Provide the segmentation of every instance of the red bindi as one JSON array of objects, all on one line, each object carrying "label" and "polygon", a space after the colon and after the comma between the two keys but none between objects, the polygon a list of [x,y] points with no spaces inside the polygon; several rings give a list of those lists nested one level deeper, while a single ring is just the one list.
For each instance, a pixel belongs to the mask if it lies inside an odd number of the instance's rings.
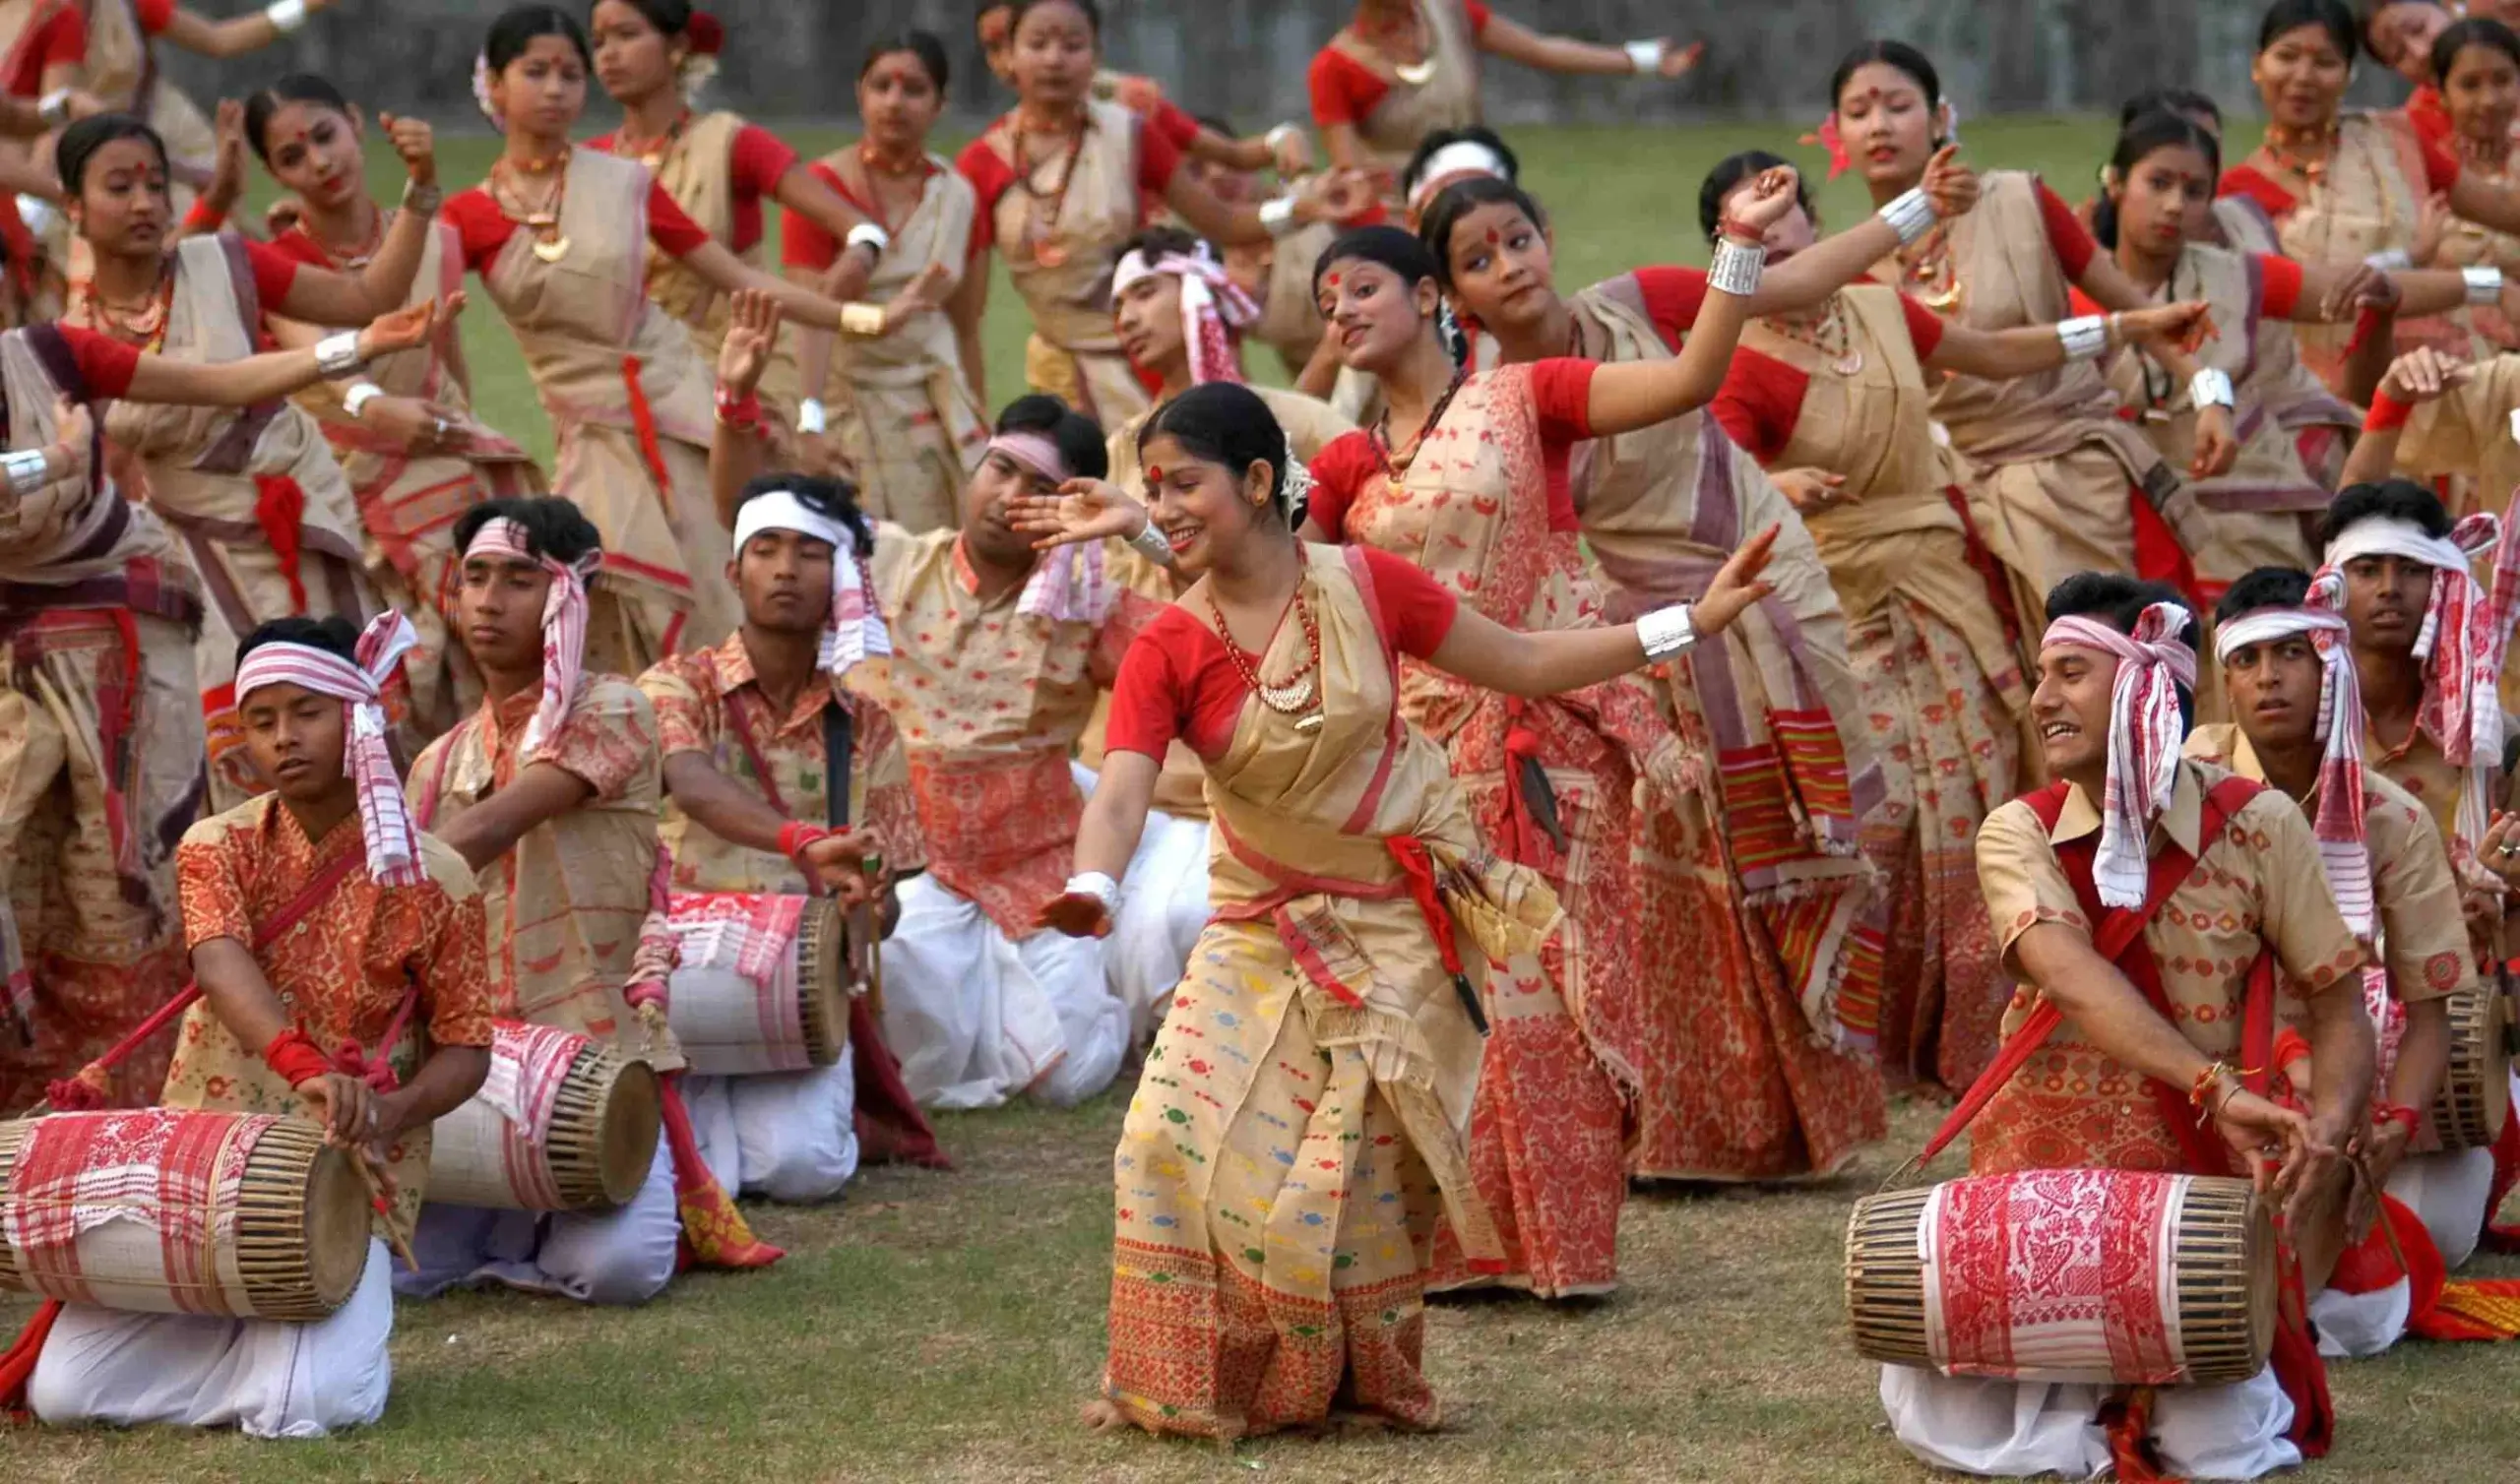
[{"label": "red bindi", "polygon": [[1486,241],[1491,246],[1501,245],[1501,231],[1491,227],[1486,233]]},{"label": "red bindi", "polygon": [[1161,465],[1148,465],[1147,476],[1150,483],[1161,483],[1166,472]]},{"label": "red bindi", "polygon": [[1335,272],[1326,276],[1326,284],[1334,289],[1341,285],[1342,275]]}]

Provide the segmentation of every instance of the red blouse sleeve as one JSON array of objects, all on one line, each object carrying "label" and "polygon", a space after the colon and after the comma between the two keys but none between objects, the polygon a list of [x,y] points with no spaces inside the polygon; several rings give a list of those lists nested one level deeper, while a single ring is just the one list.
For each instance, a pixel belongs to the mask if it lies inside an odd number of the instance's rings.
[{"label": "red blouse sleeve", "polygon": [[1749,452],[1763,465],[1774,464],[1791,442],[1808,387],[1808,374],[1779,359],[1746,347],[1735,348],[1725,382],[1710,410],[1733,442]]},{"label": "red blouse sleeve", "polygon": [[1307,85],[1314,122],[1320,128],[1360,123],[1388,92],[1388,84],[1339,47],[1331,46],[1318,51],[1308,66]]},{"label": "red blouse sleeve", "polygon": [[1492,18],[1491,8],[1480,0],[1465,0],[1464,7],[1474,39],[1481,39]]},{"label": "red blouse sleeve", "polygon": [[2258,312],[2265,319],[2283,321],[2291,319],[2299,303],[2305,278],[2301,265],[2289,258],[2276,255],[2251,255],[2259,276],[2259,295]]},{"label": "red blouse sleeve", "polygon": [[649,238],[654,245],[676,258],[683,257],[711,240],[709,233],[694,222],[664,188],[661,180],[652,179],[648,199]]},{"label": "red blouse sleeve", "polygon": [[1177,151],[1186,152],[1198,135],[1200,126],[1195,118],[1168,98],[1158,97],[1148,118],[1154,132],[1169,142]]},{"label": "red blouse sleeve", "polygon": [[2223,174],[2218,190],[2218,196],[2244,196],[2254,201],[2272,217],[2280,221],[2298,207],[2297,199],[2251,166],[2241,165],[2234,167]]},{"label": "red blouse sleeve", "polygon": [[1012,168],[987,143],[985,135],[968,145],[957,158],[956,168],[974,188],[976,198],[976,212],[971,234],[970,255],[976,260],[994,245],[994,210],[1000,199],[1016,182]]},{"label": "red blouse sleeve", "polygon": [[[782,261],[785,266],[818,272],[828,270],[837,259],[840,248],[839,240],[801,212],[783,212],[782,242]],[[846,199],[850,194],[835,169],[826,163],[818,161],[807,165],[808,171],[826,186]]]},{"label": "red blouse sleeve", "polygon": [[1179,610],[1167,610],[1167,618],[1150,626],[1125,652],[1110,690],[1105,743],[1109,751],[1131,751],[1162,761],[1172,741],[1181,735],[1183,715],[1189,710],[1180,691],[1174,651],[1183,636],[1175,634],[1168,615]]},{"label": "red blouse sleeve", "polygon": [[1369,436],[1361,430],[1345,433],[1321,448],[1308,466],[1315,482],[1309,496],[1308,520],[1336,541],[1345,540],[1345,516],[1375,467],[1375,458]]},{"label": "red blouse sleeve", "polygon": [[2426,195],[2445,193],[2452,189],[2460,177],[2462,167],[2456,158],[2436,141],[2419,139],[2426,178]]},{"label": "red blouse sleeve", "polygon": [[2079,287],[2069,285],[2068,292],[2069,309],[2075,316],[2088,316],[2106,313],[2099,304]]},{"label": "red blouse sleeve", "polygon": [[517,226],[482,189],[475,187],[457,193],[442,203],[441,216],[455,223],[468,269],[476,273],[486,272]]},{"label": "red blouse sleeve", "polygon": [[1709,287],[1705,272],[1682,265],[1640,268],[1633,274],[1648,316],[1671,350],[1677,351],[1700,311]]},{"label": "red blouse sleeve", "polygon": [[1167,190],[1181,160],[1181,150],[1163,130],[1138,119],[1135,123],[1138,163],[1137,182],[1142,192],[1159,197]]},{"label": "red blouse sleeve", "polygon": [[773,195],[785,174],[799,161],[798,154],[778,136],[756,125],[746,124],[738,130],[730,150],[730,173],[738,193],[760,197]]},{"label": "red blouse sleeve", "polygon": [[1903,293],[1900,297],[1902,310],[1915,353],[1920,362],[1929,359],[1938,347],[1946,328],[1945,323],[1935,314],[1914,298]]},{"label": "red blouse sleeve", "polygon": [[1599,362],[1571,357],[1555,357],[1533,363],[1530,374],[1533,401],[1543,441],[1552,444],[1572,444],[1594,438],[1589,416],[1589,393]]},{"label": "red blouse sleeve", "polygon": [[111,337],[57,322],[51,327],[65,339],[86,389],[89,400],[97,401],[121,398],[128,394],[142,351]]},{"label": "red blouse sleeve", "polygon": [[258,300],[266,313],[279,312],[297,275],[300,265],[297,259],[266,243],[249,238],[241,238],[253,276]]},{"label": "red blouse sleeve", "polygon": [[1373,585],[1373,599],[1394,649],[1419,659],[1427,658],[1447,638],[1458,614],[1459,597],[1411,561],[1376,548],[1366,547],[1359,549]]},{"label": "red blouse sleeve", "polygon": [[2036,182],[2041,212],[2051,250],[2069,280],[2079,281],[2098,250],[2098,243],[2067,204],[2042,180]]},{"label": "red blouse sleeve", "polygon": [[54,66],[77,66],[86,60],[88,35],[85,18],[79,7],[67,5],[53,12],[38,33],[22,38],[18,45],[7,49],[16,62],[0,83],[10,94],[31,99],[41,95],[43,72]]},{"label": "red blouse sleeve", "polygon": [[329,260],[318,245],[300,228],[293,227],[273,238],[271,247],[305,266],[329,267]]},{"label": "red blouse sleeve", "polygon": [[177,8],[177,0],[134,0],[134,12],[139,26],[145,33],[153,36],[161,33],[171,23],[172,16]]}]

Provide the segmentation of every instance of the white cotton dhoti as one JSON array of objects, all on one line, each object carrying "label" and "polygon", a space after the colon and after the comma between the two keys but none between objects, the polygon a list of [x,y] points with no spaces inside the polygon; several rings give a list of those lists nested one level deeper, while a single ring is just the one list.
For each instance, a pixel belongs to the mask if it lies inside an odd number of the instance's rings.
[{"label": "white cotton dhoti", "polygon": [[2329,1286],[2311,1299],[2308,1309],[2321,1355],[2333,1359],[2362,1359],[2383,1353],[2403,1337],[2411,1315],[2412,1284],[2404,1277],[2386,1286],[2355,1295]]},{"label": "white cotton dhoti", "polygon": [[319,1438],[332,1431],[374,1424],[383,1415],[392,1372],[388,1347],[393,1316],[388,1249],[371,1237],[366,1265],[348,1302],[321,1322],[299,1323],[121,1312],[81,1305],[65,1306],[50,1331],[30,1381],[29,1402],[35,1416],[46,1424],[233,1426],[260,1438]]},{"label": "white cotton dhoti", "polygon": [[725,1191],[798,1204],[826,1201],[839,1196],[859,1165],[859,1145],[855,1131],[853,1058],[846,1048],[835,1065],[799,1072],[684,1078],[683,1092],[703,1160]]},{"label": "white cotton dhoti", "polygon": [[393,1291],[404,1297],[427,1299],[454,1287],[500,1284],[527,1291],[557,1294],[588,1303],[622,1305],[643,1304],[663,1290],[676,1270],[680,1224],[671,1153],[661,1142],[646,1179],[628,1204],[609,1211],[544,1213],[425,1204],[411,1244],[418,1270],[395,1269]]},{"label": "white cotton dhoti", "polygon": [[[1930,1465],[1984,1477],[2027,1477],[2048,1472],[2075,1479],[2094,1477],[2111,1462],[2106,1434],[2096,1418],[2111,1388],[2090,1385],[2022,1382],[1951,1377],[1923,1368],[1884,1365],[1880,1392],[1895,1435],[1909,1451]],[[2295,1410],[2269,1368],[2236,1385],[2165,1387],[2156,1391],[2151,1437],[2169,1472],[2196,1478],[2252,1479],[2301,1462],[2300,1452],[2286,1437]]]},{"label": "white cotton dhoti", "polygon": [[[1122,878],[1111,933],[1103,942],[1106,980],[1128,1012],[1130,1044],[1145,1045],[1163,1018],[1210,913],[1209,873],[1210,822],[1150,808],[1136,848]],[[1080,787],[1090,800],[1098,775],[1081,765],[1071,765]]]},{"label": "white cotton dhoti", "polygon": [[2492,1151],[2488,1147],[2404,1156],[2384,1183],[2385,1190],[2423,1221],[2440,1254],[2446,1271],[2455,1273],[2474,1254],[2481,1240],[2493,1175]]},{"label": "white cotton dhoti", "polygon": [[977,906],[925,875],[900,886],[900,924],[882,946],[885,1037],[901,1063],[906,1085],[922,1108],[986,1109],[1025,1092],[1052,1106],[1072,1106],[1110,1084],[1127,1046],[1128,1013],[1105,981],[1102,942],[1044,930],[1012,942]]}]

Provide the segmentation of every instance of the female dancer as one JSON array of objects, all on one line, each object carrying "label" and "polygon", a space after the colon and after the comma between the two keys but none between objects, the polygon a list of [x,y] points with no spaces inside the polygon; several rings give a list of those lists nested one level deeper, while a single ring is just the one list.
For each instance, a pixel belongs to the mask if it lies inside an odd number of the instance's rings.
[{"label": "female dancer", "polygon": [[84,43],[76,48],[85,91],[107,107],[149,123],[167,143],[172,161],[170,187],[179,209],[187,206],[215,172],[218,139],[210,119],[158,69],[153,46],[160,40],[207,58],[231,59],[270,46],[300,30],[312,15],[330,8],[336,0],[279,0],[240,16],[216,21],[170,0],[91,0],[76,8],[84,13]]},{"label": "female dancer", "polygon": [[593,54],[577,21],[549,4],[511,8],[490,27],[475,76],[479,102],[506,137],[485,183],[447,202],[465,257],[517,336],[559,441],[555,487],[566,491],[603,533],[603,566],[591,587],[588,665],[601,671],[635,674],[685,645],[717,644],[738,621],[731,587],[717,579],[729,558],[728,536],[707,500],[707,449],[713,437],[709,372],[678,324],[645,294],[647,249],[655,244],[721,292],[761,288],[800,323],[877,336],[935,306],[940,275],[932,269],[885,306],[844,305],[751,267],[696,225],[642,164],[600,151],[572,149],[568,138],[583,109]]},{"label": "female dancer", "polygon": [[[2282,252],[2296,261],[2342,270],[2366,260],[2384,268],[2407,266],[2419,244],[2427,203],[2437,197],[2454,216],[2494,230],[2520,232],[2520,186],[2506,183],[2424,140],[2403,115],[2342,111],[2341,100],[2350,79],[2357,34],[2353,17],[2340,0],[2275,0],[2263,19],[2252,75],[2269,118],[2263,144],[2242,162],[2223,174],[2220,190],[2253,197],[2275,222]],[[2310,325],[2297,329],[2305,361],[2340,395],[2347,395],[2343,364],[2356,333],[2351,325]],[[2474,354],[2477,340],[2461,316],[2399,319],[2394,339],[2402,350],[2426,343],[2463,356]],[[2474,302],[2490,306],[2500,295],[2499,274],[2480,270]]]},{"label": "female dancer", "polygon": [[[103,414],[104,433],[123,462],[116,471],[125,494],[148,501],[184,541],[214,599],[200,637],[197,662],[210,737],[215,806],[237,803],[257,785],[247,774],[230,691],[237,638],[266,620],[295,613],[364,620],[379,604],[362,564],[360,516],[353,496],[315,420],[291,403],[233,411],[117,401]],[[439,202],[430,130],[420,121],[386,119],[383,125],[408,169],[403,211],[368,262],[354,274],[310,267],[265,245],[231,237],[197,236],[169,244],[174,225],[165,147],[148,124],[110,113],[84,120],[64,131],[57,152],[72,224],[94,261],[93,277],[73,281],[66,322],[176,359],[213,363],[236,360],[260,349],[266,312],[322,325],[359,325],[405,304]],[[241,111],[229,104],[229,127],[241,129]]]},{"label": "female dancer", "polygon": [[[1158,196],[1203,236],[1222,245],[1264,241],[1311,220],[1345,216],[1364,207],[1358,181],[1341,172],[1315,178],[1291,195],[1255,207],[1226,205],[1178,166],[1176,148],[1123,107],[1092,99],[1091,87],[1101,22],[1096,0],[1015,0],[1011,35],[1019,103],[963,152],[957,166],[976,191],[980,216],[976,245],[998,247],[1035,322],[1025,358],[1031,388],[1052,393],[1108,427],[1147,406],[1149,394],[1117,347],[1107,287],[1122,245],[1143,223],[1146,195]],[[970,328],[985,308],[985,273],[974,272],[955,308],[959,322]]]},{"label": "female dancer", "polygon": [[[2513,180],[2513,124],[2520,111],[2520,35],[2499,21],[2473,18],[2446,28],[2433,44],[2433,63],[2441,80],[2439,94],[2450,129],[2440,142],[2469,169],[2509,185]],[[2412,257],[2417,267],[2489,267],[2520,278],[2520,234],[2496,230],[2436,211],[2428,211]],[[2480,305],[2469,310],[2469,324],[2486,343],[2498,350],[2520,350],[2520,328],[2500,304]]]},{"label": "female dancer", "polygon": [[[1846,612],[1847,642],[1861,693],[1859,713],[1883,772],[1884,803],[1861,820],[1864,855],[1881,874],[1890,909],[1881,980],[1878,1052],[1886,1077],[1965,1089],[1992,1057],[2008,994],[1977,883],[1973,838],[1987,813],[2022,790],[2020,763],[2029,701],[2008,595],[1971,526],[1925,405],[1932,373],[2002,379],[2055,369],[2066,350],[2051,326],[1984,332],[1942,320],[1891,287],[1857,281],[1808,306],[1764,315],[1747,326],[1713,412],[1733,441],[1772,470],[1800,514]],[[1711,239],[1760,174],[1783,161],[1755,151],[1720,162],[1700,189],[1700,223]],[[1813,249],[1818,233],[1806,200],[1768,229],[1767,258],[1779,267]],[[2193,302],[2141,310],[2120,318],[2125,336],[2156,340],[2179,335],[2203,310]],[[1499,275],[1466,276],[1456,264],[1456,300],[1496,295]]]},{"label": "female dancer", "polygon": [[[364,530],[366,569],[385,602],[410,616],[420,643],[403,661],[411,694],[409,727],[424,740],[441,734],[480,704],[478,678],[448,629],[458,573],[448,533],[463,511],[483,500],[537,493],[543,474],[516,443],[474,418],[460,339],[453,338],[373,363],[364,377],[341,387],[319,387],[299,400],[318,420],[350,486]],[[397,218],[398,209],[380,207],[365,190],[362,119],[328,80],[300,73],[284,78],[250,98],[243,117],[247,139],[276,181],[287,191],[293,225],[275,236],[274,247],[303,265],[324,271],[356,272],[369,264]],[[454,226],[432,221],[408,301],[449,298],[463,286],[464,259]],[[272,327],[284,343],[314,343],[322,329],[282,320]]]},{"label": "female dancer", "polygon": [[[1705,940],[1673,953],[1637,1023],[1648,1047],[1627,1057],[1643,1078],[1632,1172],[1668,1178],[1767,1178],[1825,1168],[1874,1116],[1873,1091],[1840,1092],[1834,1063],[1791,1050],[1811,1031],[1859,1043],[1871,1038],[1879,964],[1875,882],[1860,857],[1859,822],[1872,813],[1878,788],[1838,599],[1817,553],[1784,496],[1712,421],[1696,413],[1589,445],[1568,471],[1571,505],[1615,616],[1691,596],[1745,530],[1780,525],[1775,599],[1665,677],[1657,700],[1692,746],[1702,738],[1718,764],[1697,773],[1688,820],[1705,822],[1663,866],[1659,890]],[[1707,276],[1693,268],[1647,267],[1560,300],[1552,283],[1552,246],[1537,204],[1507,181],[1474,174],[1428,201],[1420,228],[1458,315],[1487,333],[1480,363],[1528,364],[1568,351],[1641,363],[1678,354],[1707,293]],[[1897,247],[1902,230],[1887,214],[1786,262],[1752,300],[1754,314],[1814,302]],[[1974,203],[1977,181],[1945,152],[1900,218],[1912,233]],[[1818,1129],[1822,1147],[1804,1155],[1792,1143],[1796,1122]],[[1765,1089],[1756,1100],[1721,1091],[1745,1082]],[[1785,1033],[1808,1007],[1816,1023]],[[1700,1033],[1709,1020],[1728,1026],[1720,1037]]]},{"label": "female dancer", "polygon": [[[1439,1208],[1472,1263],[1492,1266],[1501,1245],[1461,1144],[1483,1021],[1517,1016],[1492,965],[1529,958],[1559,914],[1540,876],[1490,850],[1439,747],[1405,722],[1408,692],[1433,683],[1531,699],[1593,694],[1722,630],[1764,589],[1757,578],[1773,532],[1750,538],[1695,605],[1658,610],[1634,625],[1521,633],[1492,621],[1407,559],[1364,546],[1340,550],[1290,539],[1293,491],[1285,432],[1247,388],[1211,383],[1167,403],[1143,431],[1151,512],[1104,484],[1027,519],[1035,531],[1093,530],[1062,514],[1121,515],[1193,582],[1133,646],[1113,689],[1112,753],[1078,834],[1074,875],[1043,920],[1075,935],[1103,933],[1168,744],[1186,740],[1204,765],[1224,845],[1211,869],[1217,908],[1157,1041],[1119,1146],[1109,1359],[1091,1423],[1226,1438],[1329,1422],[1334,1406],[1407,1429],[1435,1426],[1438,1408],[1420,1366],[1429,1249]],[[1721,360],[1711,353],[1687,369],[1569,366],[1598,421],[1614,424],[1658,413]],[[1332,271],[1384,276],[1348,258]]]},{"label": "female dancer", "polygon": [[1678,47],[1666,37],[1606,46],[1532,31],[1476,0],[1358,0],[1353,19],[1314,57],[1307,72],[1312,114],[1332,165],[1368,171],[1390,206],[1398,209],[1397,174],[1428,132],[1463,127],[1480,122],[1480,55],[1483,53],[1559,74],[1649,75],[1670,81],[1690,71],[1704,51],[1702,42]]},{"label": "female dancer", "polygon": [[[847,271],[818,291],[855,298],[878,263],[888,256],[889,234],[803,166],[794,151],[772,133],[724,109],[695,115],[691,101],[716,71],[725,32],[718,19],[682,0],[596,0],[589,13],[597,75],[604,90],[624,110],[622,126],[590,142],[587,148],[640,160],[690,217],[738,259],[758,263],[766,200],[778,202],[790,221],[800,217],[846,243]],[[726,301],[721,286],[652,241],[647,252],[648,297],[689,328],[704,365],[714,365],[726,326]],[[773,441],[787,445],[795,413],[792,381],[771,389]]]},{"label": "female dancer", "polygon": [[[988,424],[979,391],[983,356],[976,313],[958,309],[878,340],[839,340],[808,329],[795,341],[805,395],[800,402],[801,460],[810,469],[827,463],[819,423],[853,473],[863,511],[916,532],[959,524],[960,493],[987,439]],[[862,62],[855,91],[864,131],[858,141],[810,164],[809,172],[860,210],[888,235],[889,244],[867,290],[870,299],[889,301],[931,263],[943,266],[956,285],[949,306],[976,296],[985,273],[966,275],[976,221],[976,199],[969,181],[927,151],[927,140],[946,100],[948,62],[939,38],[921,30],[876,40]],[[791,279],[818,284],[839,259],[843,240],[806,216],[788,213],[784,225],[783,261]]]},{"label": "female dancer", "polygon": [[[2132,311],[2151,301],[2099,248],[2065,204],[2034,175],[2005,171],[1986,176],[1983,201],[1967,216],[1939,223],[1903,248],[1877,274],[1940,315],[1983,331],[2047,324],[2071,337],[2072,362],[2054,372],[2000,382],[1966,376],[1945,378],[1934,389],[1932,410],[1970,470],[1970,498],[1988,546],[2009,572],[2025,641],[2044,629],[2044,594],[2064,577],[2079,571],[2129,571],[2194,586],[2187,556],[2211,537],[2195,502],[2174,469],[2116,414],[2117,401],[2090,362],[2109,347],[2106,320],[2070,317],[2069,288],[2078,284],[2110,312]],[[1829,86],[1835,134],[1879,205],[1915,187],[1948,133],[1950,114],[1931,61],[1903,42],[1860,43],[1840,63]],[[2236,453],[2228,405],[2200,414],[2195,474],[2222,473]],[[2183,386],[2202,368],[2179,346],[2155,351]]]}]

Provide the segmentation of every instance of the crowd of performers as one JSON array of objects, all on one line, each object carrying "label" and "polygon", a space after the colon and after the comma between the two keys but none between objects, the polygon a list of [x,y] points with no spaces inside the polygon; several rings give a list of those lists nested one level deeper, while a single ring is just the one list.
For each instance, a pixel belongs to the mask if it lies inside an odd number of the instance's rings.
[{"label": "crowd of performers", "polygon": [[[2215,100],[2167,89],[2130,101],[2091,202],[1964,162],[1932,61],[1899,41],[1865,42],[1834,70],[1818,138],[1878,210],[1830,235],[1784,156],[1731,156],[1698,189],[1711,269],[1657,264],[1561,289],[1545,194],[1478,115],[1485,60],[1670,86],[1696,48],[1543,36],[1472,0],[1366,0],[1311,65],[1312,123],[1244,136],[1105,66],[1093,0],[981,5],[975,35],[1014,104],[950,163],[928,148],[956,80],[933,34],[879,39],[857,72],[860,140],[817,161],[696,95],[730,37],[685,0],[517,6],[488,29],[472,87],[504,143],[484,181],[450,193],[423,123],[368,115],[324,78],[294,74],[204,114],[155,73],[157,44],[233,56],[293,32],[324,0],[214,23],[163,0],[5,0],[0,110],[7,259],[0,564],[0,1111],[51,1110],[5,1133],[0,1254],[46,1305],[0,1364],[6,1402],[46,1422],[174,1423],[311,1437],[382,1414],[394,1302],[480,1284],[637,1304],[689,1267],[772,1264],[733,1199],[831,1200],[865,1158],[946,1162],[922,1110],[1080,1102],[1134,1074],[1116,1179],[1108,1360],[1091,1421],[1208,1436],[1440,1415],[1421,1364],[1428,1292],[1502,1284],[1546,1300],[1610,1292],[1631,1181],[1819,1182],[1885,1136],[1889,1095],[1957,1096],[1976,1176],[2020,1176],[1993,1208],[1940,1186],[1928,1364],[1884,1367],[1891,1429],[1921,1458],[1978,1474],[2259,1475],[2327,1448],[2327,1358],[2520,1329],[2511,1294],[2457,1277],[2520,1168],[2508,1119],[2452,1115],[2448,1081],[2501,1112],[2506,925],[2520,855],[2499,682],[2520,592],[2520,533],[2494,509],[2520,480],[2519,36],[2486,5],[2276,0],[2254,53],[2265,143],[2227,165]],[[146,1304],[102,1276],[140,1189],[220,1191],[233,1172],[196,1113],[313,1119],[375,1186],[366,1268],[327,1316],[236,1318],[218,1274]],[[2272,1359],[2245,1381],[2184,1385],[2175,1321],[2116,1326],[2090,1376],[2055,1369],[2087,1321],[1994,1301],[2026,1229],[2096,1265],[2160,1220],[2105,1194],[2123,1172],[2248,1177],[2283,1218]],[[513,1133],[586,1045],[661,1073],[657,1154],[601,1211],[431,1201],[432,1138],[481,1106]],[[842,1055],[728,1072],[686,1002],[707,975],[768,986],[828,952],[855,965]],[[548,473],[475,408],[454,326],[471,277],[515,336],[557,440]],[[990,415],[978,341],[994,250],[1031,320],[1024,391]],[[2363,51],[2418,86],[2401,110],[2341,107]],[[165,1218],[165,1268],[207,1268],[205,1223]],[[267,221],[233,222],[252,158],[285,194]],[[582,142],[591,80],[622,122]],[[1242,384],[1264,345],[1295,389]],[[367,180],[375,134],[405,178]]]}]

